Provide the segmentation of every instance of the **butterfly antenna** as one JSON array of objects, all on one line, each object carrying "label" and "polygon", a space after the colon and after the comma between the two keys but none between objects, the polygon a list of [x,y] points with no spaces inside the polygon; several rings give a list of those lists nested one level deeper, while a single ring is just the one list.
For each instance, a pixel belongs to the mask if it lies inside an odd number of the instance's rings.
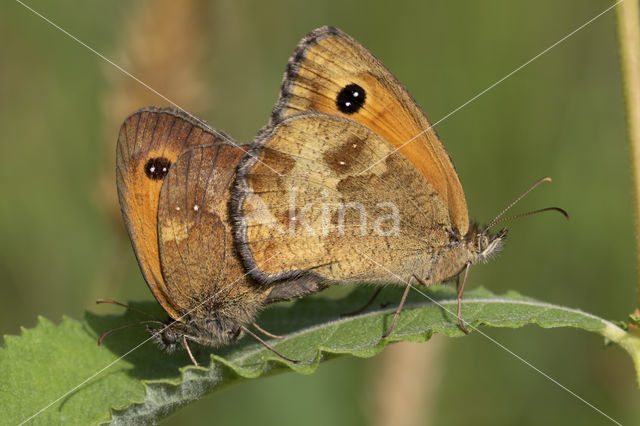
[{"label": "butterfly antenna", "polygon": [[140,313],[152,318],[153,318],[159,322],[161,321],[158,318],[151,314],[126,304],[121,303],[110,299],[98,299],[97,301],[96,299],[96,304],[100,304],[105,303],[112,304],[126,308],[126,309]]},{"label": "butterfly antenna", "polygon": [[557,211],[564,215],[567,220],[569,220],[569,216],[567,212],[563,209],[558,207],[549,207],[545,208],[536,210],[515,215],[495,221],[493,221],[492,226],[499,223],[504,222],[518,218],[535,214],[540,213],[546,211]]},{"label": "butterfly antenna", "polygon": [[506,218],[500,219],[502,216],[516,204],[530,192],[543,182],[551,182],[551,177],[543,177],[536,182],[499,213],[482,231],[485,232],[496,224],[502,222],[510,220],[516,218],[530,215],[546,211],[554,210],[559,212],[563,214],[569,220],[569,216],[566,211],[560,208],[556,207],[552,207],[541,209],[534,211],[524,213]]},{"label": "butterfly antenna", "polygon": [[99,337],[98,342],[98,346],[100,346],[104,338],[108,335],[116,331],[126,328],[143,324],[153,323],[154,324],[159,324],[163,326],[166,325],[160,321],[150,320],[143,320],[137,322],[123,325],[106,331]]},{"label": "butterfly antenna", "polygon": [[298,363],[299,361],[287,357],[283,355],[276,350],[257,335],[247,328],[248,327],[243,326],[240,328],[246,333],[250,335],[267,348],[281,358],[290,362],[294,363]]}]

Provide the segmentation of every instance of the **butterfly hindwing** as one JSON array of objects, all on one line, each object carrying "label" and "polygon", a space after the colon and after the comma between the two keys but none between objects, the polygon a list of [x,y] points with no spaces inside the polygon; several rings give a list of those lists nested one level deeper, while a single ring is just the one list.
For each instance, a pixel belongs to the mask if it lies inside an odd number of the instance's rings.
[{"label": "butterfly hindwing", "polygon": [[[407,270],[428,272],[430,265],[429,255],[449,242],[446,228],[450,226],[447,209],[431,185],[404,156],[389,156],[394,147],[369,129],[343,117],[320,114],[303,114],[286,119],[256,142],[254,150],[238,172],[238,197],[232,209],[242,213],[237,229],[236,238],[248,269],[261,281],[271,281],[308,272],[332,281],[389,280],[389,275],[365,259],[375,259],[383,267],[405,278]],[[364,165],[377,163],[365,173],[359,173]]]},{"label": "butterfly hindwing", "polygon": [[195,318],[213,318],[213,312],[244,322],[253,317],[264,303],[270,288],[252,283],[246,274],[239,258],[236,254],[229,218],[228,203],[237,165],[245,152],[242,148],[223,143],[194,147],[181,154],[170,170],[162,189],[158,208],[160,257],[168,295],[181,312]]}]

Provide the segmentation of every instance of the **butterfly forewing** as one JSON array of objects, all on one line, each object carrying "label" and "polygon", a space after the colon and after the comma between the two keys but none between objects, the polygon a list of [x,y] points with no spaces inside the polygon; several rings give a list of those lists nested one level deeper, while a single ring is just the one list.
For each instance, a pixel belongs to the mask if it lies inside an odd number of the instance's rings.
[{"label": "butterfly forewing", "polygon": [[[448,208],[451,224],[464,235],[469,225],[467,206],[462,187],[451,160],[421,109],[405,88],[381,62],[357,41],[339,30],[329,27],[323,27],[311,33],[302,40],[289,61],[281,91],[281,97],[272,114],[271,124],[275,125],[287,117],[311,111],[345,116],[374,131],[402,153],[430,183]],[[372,164],[363,164],[364,170]]]}]

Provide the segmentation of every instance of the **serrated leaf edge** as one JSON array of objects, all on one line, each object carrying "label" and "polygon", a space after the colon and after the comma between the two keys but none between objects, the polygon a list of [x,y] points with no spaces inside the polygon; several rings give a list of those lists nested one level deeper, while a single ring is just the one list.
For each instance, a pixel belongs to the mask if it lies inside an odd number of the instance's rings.
[{"label": "serrated leaf edge", "polygon": [[[426,333],[405,333],[393,334],[376,345],[346,350],[336,350],[319,345],[311,362],[300,366],[281,359],[257,345],[254,350],[244,351],[240,357],[228,359],[212,354],[209,367],[193,366],[180,367],[180,378],[176,380],[160,380],[142,381],[145,387],[145,399],[141,402],[134,402],[122,408],[113,408],[120,416],[136,405],[144,405],[154,392],[154,386],[171,386],[178,387],[185,383],[185,375],[195,372],[203,373],[210,372],[218,364],[230,369],[241,379],[251,379],[259,377],[268,372],[280,370],[285,371],[287,366],[292,371],[304,374],[312,374],[326,354],[338,356],[348,354],[359,357],[370,357],[376,355],[390,343],[406,340],[417,342],[428,341],[434,333],[441,333],[453,338],[465,335],[460,330],[447,327],[432,326]],[[564,327],[575,327],[598,333],[617,343],[630,353],[636,366],[636,371],[640,371],[640,357],[634,354],[640,354],[640,343],[634,345],[626,332],[612,322],[582,310],[533,300],[518,300],[511,297],[524,297],[515,292],[509,292],[506,298],[495,297],[487,298],[469,298],[464,300],[463,305],[482,304],[497,304],[530,306],[547,310],[556,310],[586,317],[602,324],[601,328],[584,328],[574,321],[564,321],[552,322],[539,319],[540,314],[520,320],[511,318],[500,321],[477,321],[471,328],[481,325],[496,327],[516,328],[533,323],[543,328]],[[333,326],[337,327],[347,322],[356,321],[364,317],[377,316],[383,314],[394,314],[396,307],[377,309],[355,317],[342,318],[299,330],[287,336],[282,342]],[[435,302],[430,300],[424,303],[407,303],[405,309],[409,310],[413,309],[457,305],[457,299],[446,299]],[[259,366],[251,369],[236,364],[258,354],[263,351],[265,355]],[[455,317],[453,311],[446,310]],[[185,400],[183,405],[192,400]]]}]

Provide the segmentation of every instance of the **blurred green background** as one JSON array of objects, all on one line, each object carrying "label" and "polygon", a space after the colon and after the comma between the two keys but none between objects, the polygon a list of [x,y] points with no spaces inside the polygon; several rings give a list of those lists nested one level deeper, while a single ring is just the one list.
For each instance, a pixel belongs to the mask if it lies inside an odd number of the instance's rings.
[{"label": "blurred green background", "polygon": [[[26,3],[187,110],[246,142],[265,124],[277,96],[286,61],[302,35],[324,24],[337,26],[363,43],[393,71],[435,122],[612,4],[593,0],[517,2],[507,0],[471,1],[319,1],[315,2],[161,1],[87,2],[31,0]],[[582,309],[608,319],[622,319],[635,308],[636,294],[630,179],[614,12],[605,15],[435,127],[455,163],[466,193],[471,217],[485,223],[539,177],[549,175],[554,179],[527,197],[514,211],[559,205],[571,213],[570,223],[551,213],[510,222],[510,237],[503,254],[490,264],[472,268],[468,287],[484,286],[498,293],[512,289],[541,300]],[[148,104],[168,104],[18,3],[4,2],[0,19],[0,130],[0,242],[0,334],[20,334],[20,327],[33,327],[39,314],[58,322],[64,314],[81,320],[84,311],[112,312],[93,303],[97,296],[125,300],[153,299],[140,274],[119,216],[113,173],[116,137],[120,123],[128,113]],[[344,358],[324,364],[311,377],[288,374],[241,384],[208,397],[174,415],[166,424],[356,425],[381,423],[381,401],[417,397],[416,424],[465,425],[605,424],[607,419],[476,332],[462,340],[437,338],[425,344],[423,368],[413,379],[426,385],[421,389],[385,376],[390,366],[402,371],[403,360],[385,353],[372,360]],[[628,424],[640,423],[639,396],[630,359],[617,347],[604,348],[600,337],[571,329],[544,330],[531,326],[516,330],[484,329],[489,335],[618,421]],[[399,424],[404,418],[397,413],[391,416]]]}]

